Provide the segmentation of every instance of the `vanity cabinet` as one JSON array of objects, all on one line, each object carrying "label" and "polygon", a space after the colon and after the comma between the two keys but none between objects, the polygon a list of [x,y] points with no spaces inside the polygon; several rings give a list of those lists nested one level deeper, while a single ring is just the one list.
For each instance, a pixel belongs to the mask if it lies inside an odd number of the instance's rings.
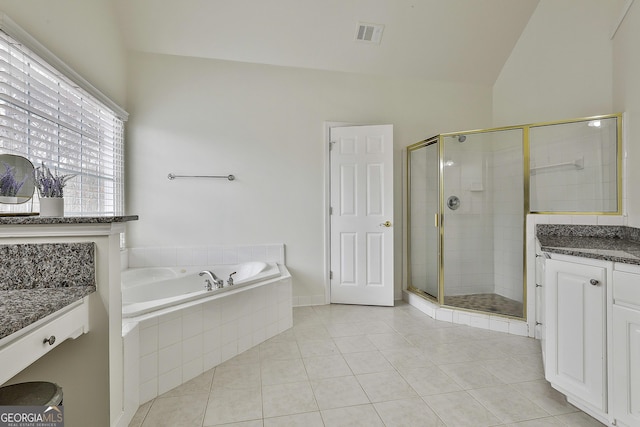
[{"label": "vanity cabinet", "polygon": [[617,426],[623,426],[627,427],[640,426],[640,268],[631,266],[617,266],[613,274],[613,291],[612,328],[613,339],[612,348],[612,410]]},{"label": "vanity cabinet", "polygon": [[544,292],[545,314],[545,330],[546,336],[544,341],[545,363],[545,377],[555,388],[567,395],[570,399],[587,405],[592,412],[606,414],[607,410],[607,330],[606,291],[609,262],[583,260],[575,257],[563,257],[567,259],[547,259],[545,263],[545,287]]},{"label": "vanity cabinet", "polygon": [[3,369],[0,373],[0,384],[4,383],[18,373],[68,339],[75,339],[84,334],[89,332],[89,296],[67,308],[66,313],[55,313],[41,321],[38,327],[9,343],[0,347],[0,365]]}]

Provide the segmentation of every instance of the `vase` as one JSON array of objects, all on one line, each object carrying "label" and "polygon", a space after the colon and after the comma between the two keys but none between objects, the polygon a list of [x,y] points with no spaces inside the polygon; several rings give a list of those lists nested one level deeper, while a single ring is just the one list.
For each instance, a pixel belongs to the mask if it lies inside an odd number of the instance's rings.
[{"label": "vase", "polygon": [[18,198],[15,196],[0,196],[0,203],[13,204],[17,204],[18,202]]},{"label": "vase", "polygon": [[64,199],[60,197],[43,197],[39,199],[40,205],[40,217],[64,217]]}]

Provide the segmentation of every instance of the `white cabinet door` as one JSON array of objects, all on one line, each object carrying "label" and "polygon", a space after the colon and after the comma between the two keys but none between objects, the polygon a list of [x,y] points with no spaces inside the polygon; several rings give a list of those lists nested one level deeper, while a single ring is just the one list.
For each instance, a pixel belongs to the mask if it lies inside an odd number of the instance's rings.
[{"label": "white cabinet door", "polygon": [[612,341],[611,351],[612,371],[612,397],[611,401],[613,416],[616,421],[616,425],[628,427],[640,426],[640,273],[639,269],[635,266],[623,265],[616,265],[617,269],[627,271],[613,271],[613,280]]},{"label": "white cabinet door", "polygon": [[640,426],[640,311],[614,305],[613,310],[613,356],[613,397],[612,401],[614,418],[618,421],[617,425],[628,426]]},{"label": "white cabinet door", "polygon": [[606,268],[551,259],[546,261],[545,270],[545,300],[546,338],[545,342],[546,362],[545,377],[551,384],[569,396],[575,397],[591,405],[596,409],[606,412],[606,308],[605,304]]}]

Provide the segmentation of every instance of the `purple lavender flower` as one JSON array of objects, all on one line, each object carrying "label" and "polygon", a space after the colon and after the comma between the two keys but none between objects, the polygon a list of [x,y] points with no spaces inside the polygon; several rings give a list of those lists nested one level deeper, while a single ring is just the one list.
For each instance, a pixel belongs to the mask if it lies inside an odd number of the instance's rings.
[{"label": "purple lavender flower", "polygon": [[25,176],[21,182],[18,182],[15,177],[15,169],[6,163],[2,162],[5,167],[5,171],[0,177],[0,196],[15,197],[24,184],[28,176]]},{"label": "purple lavender flower", "polygon": [[63,189],[65,186],[67,181],[76,175],[64,175],[52,174],[48,167],[43,162],[42,165],[34,170],[35,184],[40,197],[54,197],[59,198],[63,197]]}]

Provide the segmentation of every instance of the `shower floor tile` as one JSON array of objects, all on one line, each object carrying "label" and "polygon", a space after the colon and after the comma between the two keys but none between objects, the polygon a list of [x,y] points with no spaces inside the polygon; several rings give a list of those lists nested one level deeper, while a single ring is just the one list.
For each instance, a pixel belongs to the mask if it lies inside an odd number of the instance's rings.
[{"label": "shower floor tile", "polygon": [[445,296],[445,305],[451,306],[459,308],[468,309],[486,312],[492,314],[498,314],[517,317],[522,317],[523,313],[523,305],[522,303],[497,294],[488,293],[482,294],[475,294],[451,296]]}]

